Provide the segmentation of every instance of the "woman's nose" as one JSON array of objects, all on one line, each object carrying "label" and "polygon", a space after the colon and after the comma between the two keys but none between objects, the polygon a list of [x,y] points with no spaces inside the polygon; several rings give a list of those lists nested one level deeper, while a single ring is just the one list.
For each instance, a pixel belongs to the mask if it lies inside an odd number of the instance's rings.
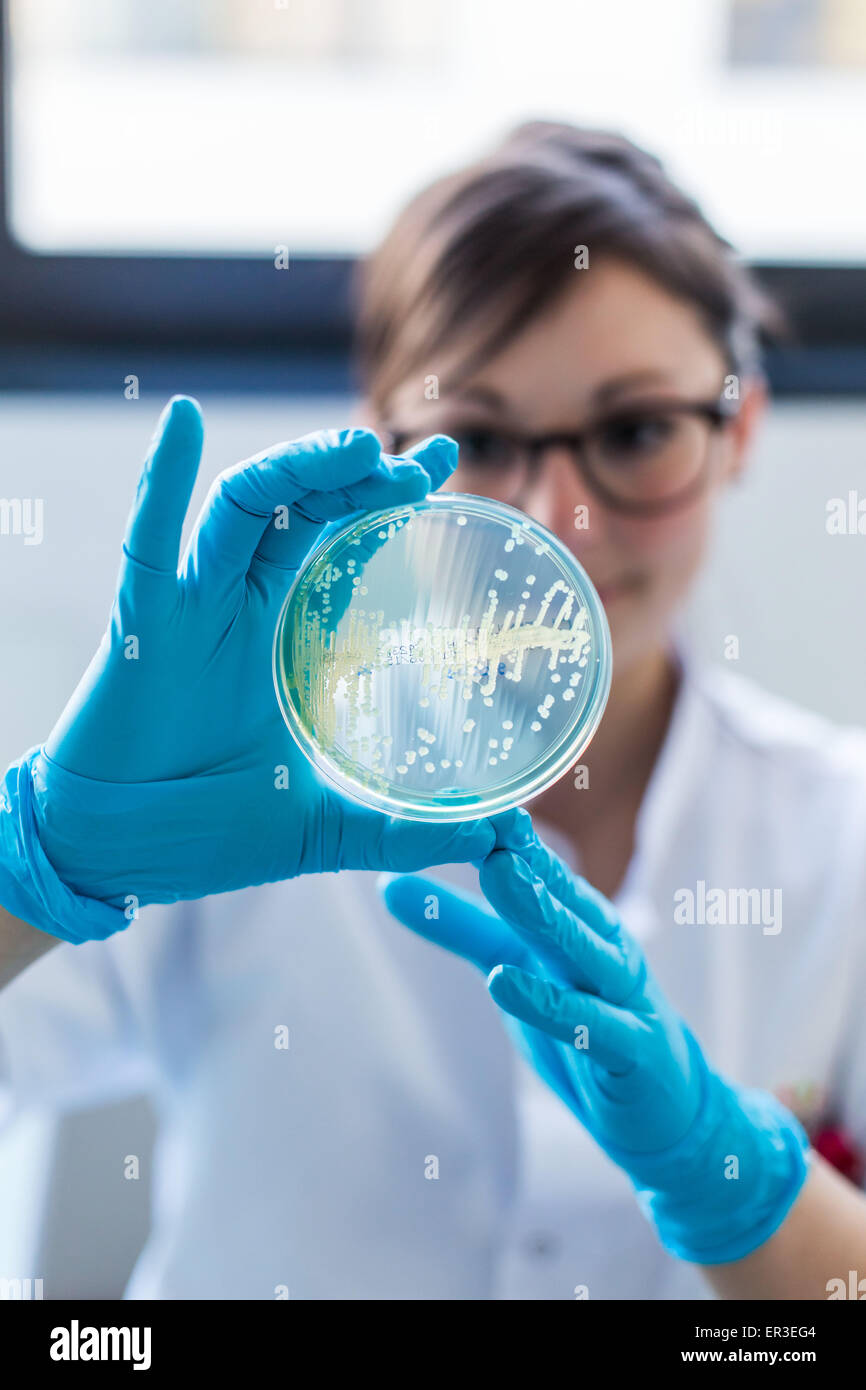
[{"label": "woman's nose", "polygon": [[577,554],[593,547],[604,534],[605,520],[603,504],[594,496],[584,480],[570,449],[562,445],[550,445],[540,458],[534,486],[526,509],[531,511],[533,516],[560,537]]}]

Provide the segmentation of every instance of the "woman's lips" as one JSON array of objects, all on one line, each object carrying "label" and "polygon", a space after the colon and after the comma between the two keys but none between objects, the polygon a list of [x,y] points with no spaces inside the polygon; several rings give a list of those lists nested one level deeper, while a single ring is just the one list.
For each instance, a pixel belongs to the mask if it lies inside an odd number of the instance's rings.
[{"label": "woman's lips", "polygon": [[638,581],[634,576],[602,584],[596,582],[595,587],[600,600],[605,607],[610,603],[615,601],[633,591],[638,587]]}]

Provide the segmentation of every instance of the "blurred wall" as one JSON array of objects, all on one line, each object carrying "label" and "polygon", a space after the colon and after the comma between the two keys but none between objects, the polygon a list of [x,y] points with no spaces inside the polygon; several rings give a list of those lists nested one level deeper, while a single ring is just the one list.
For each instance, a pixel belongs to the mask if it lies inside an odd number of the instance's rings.
[{"label": "blurred wall", "polygon": [[[856,492],[866,498],[866,407],[863,403],[800,402],[775,406],[747,477],[724,502],[708,569],[687,616],[687,628],[700,654],[724,663],[726,638],[737,637],[740,657],[730,665],[786,696],[836,719],[866,724],[866,535],[830,535],[826,529],[827,501]],[[40,545],[25,545],[23,536],[0,535],[0,648],[4,677],[0,690],[0,762],[5,763],[45,736],[96,648],[109,609],[124,524],[144,451],[163,401],[154,399],[1,396],[0,401],[0,498],[44,499],[44,536]],[[38,1272],[57,1296],[116,1297],[146,1230],[147,1183],[137,1184],[137,1207],[94,1167],[94,1156],[114,1149],[113,1135],[123,1132],[122,1151],[146,1154],[153,1134],[149,1106],[142,1100],[62,1120],[53,1143],[47,1197],[35,1203],[33,1185],[43,1172],[48,1131],[40,1127],[0,1140],[0,1172],[8,1170],[14,1146],[16,1180],[0,1189],[0,1233],[6,1212],[28,1200],[44,1214],[30,1238]],[[351,405],[342,399],[203,398],[207,432],[205,458],[194,511],[217,471],[275,441],[351,420]]]}]

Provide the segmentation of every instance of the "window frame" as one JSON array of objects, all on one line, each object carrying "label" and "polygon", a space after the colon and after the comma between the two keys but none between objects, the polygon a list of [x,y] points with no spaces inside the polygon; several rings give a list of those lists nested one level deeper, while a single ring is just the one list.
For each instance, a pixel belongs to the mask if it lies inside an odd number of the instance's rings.
[{"label": "window frame", "polygon": [[[0,330],[0,390],[116,390],[126,373],[144,374],[153,389],[344,393],[354,388],[351,360],[354,256],[293,255],[290,268],[277,272],[272,259],[238,255],[48,255],[29,251],[12,237],[8,219],[6,170],[9,156],[8,6],[0,0]],[[779,301],[793,329],[789,344],[767,351],[767,368],[772,387],[779,396],[866,394],[866,259],[863,264],[760,262],[753,267],[759,279]]]}]

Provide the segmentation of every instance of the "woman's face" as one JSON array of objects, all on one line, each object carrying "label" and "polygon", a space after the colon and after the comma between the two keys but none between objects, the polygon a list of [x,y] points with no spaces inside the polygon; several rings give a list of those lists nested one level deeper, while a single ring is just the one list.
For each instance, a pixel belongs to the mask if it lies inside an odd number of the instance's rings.
[{"label": "woman's face", "polygon": [[[636,406],[672,401],[720,402],[727,370],[723,355],[702,324],[696,309],[671,295],[639,270],[610,260],[574,274],[574,285],[481,369],[466,379],[452,376],[457,364],[467,357],[467,343],[400,387],[391,401],[387,419],[373,423],[415,440],[432,434],[503,429],[532,435],[580,432],[589,422],[619,417]],[[722,486],[738,471],[763,400],[758,385],[741,382],[738,416],[717,432],[706,427],[707,486],[685,504],[663,514],[642,516],[620,511],[601,498],[581,476],[568,448],[555,443],[543,451],[515,505],[557,534],[584,566],[600,593],[611,627],[617,673],[621,673],[666,641],[674,614],[704,555],[714,500]],[[489,487],[479,486],[479,468],[468,471],[459,464],[449,487],[502,497],[501,475],[491,466]],[[439,379],[439,397],[429,400],[429,372]]]}]

